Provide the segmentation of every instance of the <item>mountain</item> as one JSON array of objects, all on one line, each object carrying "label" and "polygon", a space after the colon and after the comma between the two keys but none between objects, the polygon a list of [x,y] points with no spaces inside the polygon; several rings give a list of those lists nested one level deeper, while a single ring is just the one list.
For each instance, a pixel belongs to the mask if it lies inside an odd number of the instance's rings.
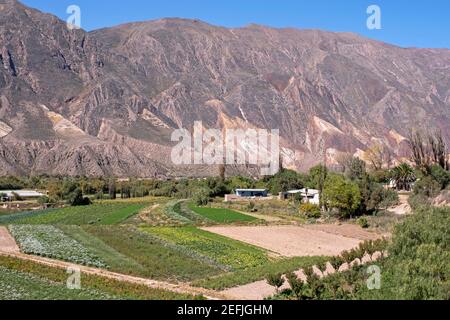
[{"label": "mountain", "polygon": [[64,22],[55,17],[27,7],[14,0],[0,0],[0,174],[51,174],[136,176],[145,177],[217,174],[217,168],[202,166],[177,167],[170,163],[171,134],[175,128],[192,128],[194,121],[202,121],[206,128],[255,128],[280,129],[284,165],[299,169],[305,169],[326,159],[329,164],[334,164],[342,152],[363,155],[366,150],[381,146],[396,158],[404,157],[407,150],[407,136],[412,128],[428,128],[441,131],[450,143],[450,49],[406,49],[371,40],[349,33],[335,33],[312,30],[274,29],[256,25],[232,29],[213,26],[196,20],[170,19],[130,24],[88,32],[81,30],[69,30]]}]

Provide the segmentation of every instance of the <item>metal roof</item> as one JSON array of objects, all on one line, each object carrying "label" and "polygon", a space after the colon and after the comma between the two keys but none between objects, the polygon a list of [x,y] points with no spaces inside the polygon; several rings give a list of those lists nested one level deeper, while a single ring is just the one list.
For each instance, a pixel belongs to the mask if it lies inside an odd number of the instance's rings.
[{"label": "metal roof", "polygon": [[28,190],[0,190],[0,194],[6,194],[7,197],[13,197],[14,195],[14,193],[20,196],[21,197],[27,198],[28,197],[41,197],[45,195],[41,193],[36,191]]}]

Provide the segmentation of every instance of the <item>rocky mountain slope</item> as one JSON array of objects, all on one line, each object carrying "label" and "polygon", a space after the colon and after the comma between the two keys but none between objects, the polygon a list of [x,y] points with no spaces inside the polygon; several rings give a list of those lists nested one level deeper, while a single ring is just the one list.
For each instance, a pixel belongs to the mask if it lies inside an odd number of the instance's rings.
[{"label": "rocky mountain slope", "polygon": [[192,20],[170,19],[130,24],[89,32],[68,29],[64,22],[53,16],[26,7],[14,0],[0,0],[0,175],[33,173],[135,176],[202,175],[215,174],[217,168],[203,167],[176,167],[170,163],[171,144],[170,135],[175,128],[192,128],[194,121],[202,121],[206,128],[255,128],[280,129],[285,164],[303,170],[325,158],[332,165],[341,152],[360,154],[376,145],[382,145],[396,157],[403,157],[407,148],[406,137],[412,128],[440,129],[450,143],[450,49],[405,49],[366,39],[354,34],[290,29],[274,29],[253,25],[243,28],[227,29]]}]

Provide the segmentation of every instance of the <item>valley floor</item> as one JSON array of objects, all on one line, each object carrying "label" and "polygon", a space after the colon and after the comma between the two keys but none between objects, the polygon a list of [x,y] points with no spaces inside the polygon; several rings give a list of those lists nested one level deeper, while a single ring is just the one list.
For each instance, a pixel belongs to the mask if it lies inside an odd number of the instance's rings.
[{"label": "valley floor", "polygon": [[[288,216],[272,215],[264,213],[253,214],[224,208],[198,208],[182,200],[173,200],[166,198],[148,198],[138,201],[104,201],[88,207],[71,207],[53,210],[26,212],[3,216],[0,221],[5,226],[0,226],[0,268],[6,268],[3,282],[28,294],[19,297],[33,299],[39,294],[33,291],[35,287],[24,286],[29,276],[43,285],[54,283],[52,273],[34,275],[37,265],[46,266],[56,274],[60,274],[58,287],[56,291],[49,287],[49,299],[57,299],[56,292],[63,292],[61,298],[78,297],[65,289],[65,270],[72,265],[78,267],[83,275],[97,277],[94,282],[115,281],[114,289],[108,288],[105,298],[112,292],[111,298],[175,299],[201,296],[210,299],[261,299],[274,295],[274,288],[268,285],[264,279],[270,273],[288,273],[326,261],[331,256],[339,255],[343,251],[357,247],[362,241],[381,238],[379,234],[361,229],[358,225],[344,224],[320,224],[306,225]],[[115,291],[121,284],[128,286],[140,286],[132,296]],[[98,297],[90,291],[78,293],[85,297]],[[34,266],[25,268],[29,262]],[[15,295],[3,297],[14,299]],[[71,247],[78,248],[71,253]]]}]

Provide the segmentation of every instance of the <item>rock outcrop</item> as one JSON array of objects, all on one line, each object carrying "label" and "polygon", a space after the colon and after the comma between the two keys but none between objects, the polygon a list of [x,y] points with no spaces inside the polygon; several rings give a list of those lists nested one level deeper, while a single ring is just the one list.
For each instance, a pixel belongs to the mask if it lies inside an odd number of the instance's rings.
[{"label": "rock outcrop", "polygon": [[180,127],[191,129],[195,121],[202,121],[205,127],[217,128],[234,127],[280,129],[285,165],[303,170],[326,158],[331,166],[342,152],[359,154],[376,145],[381,145],[397,159],[405,156],[408,132],[415,127],[440,129],[450,143],[450,49],[406,49],[371,40],[349,33],[334,33],[310,30],[275,29],[254,25],[243,28],[227,29],[192,20],[170,19],[130,24],[89,32],[68,29],[64,22],[55,17],[27,7],[14,0],[0,0],[0,174],[38,174],[134,175],[145,177],[180,175],[202,175],[217,174],[217,168],[197,167],[175,167],[170,163],[171,132]]}]

